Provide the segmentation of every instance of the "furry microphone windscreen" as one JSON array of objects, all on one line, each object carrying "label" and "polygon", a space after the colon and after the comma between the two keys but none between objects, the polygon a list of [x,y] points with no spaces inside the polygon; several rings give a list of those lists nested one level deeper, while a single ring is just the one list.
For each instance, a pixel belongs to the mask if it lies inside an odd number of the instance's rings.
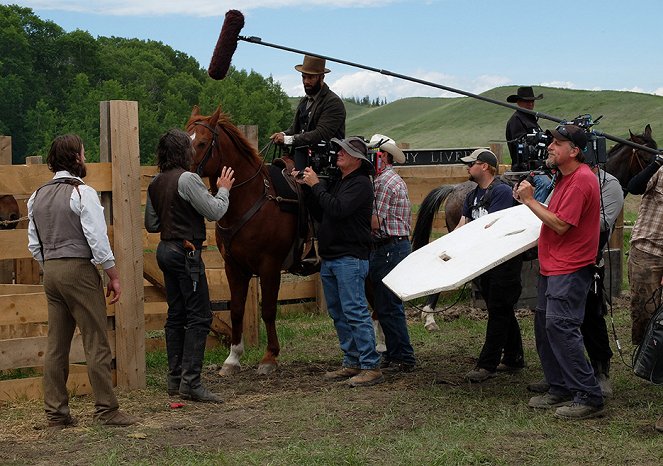
[{"label": "furry microphone windscreen", "polygon": [[240,32],[244,25],[244,16],[239,10],[229,10],[226,14],[217,43],[212,56],[208,70],[209,76],[216,80],[221,80],[227,75],[233,55],[237,47]]}]

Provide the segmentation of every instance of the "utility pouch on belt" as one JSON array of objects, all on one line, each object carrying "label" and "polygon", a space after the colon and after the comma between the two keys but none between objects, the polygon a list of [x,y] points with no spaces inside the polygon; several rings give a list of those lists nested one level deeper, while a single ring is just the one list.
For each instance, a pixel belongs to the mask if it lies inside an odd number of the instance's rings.
[{"label": "utility pouch on belt", "polygon": [[[663,384],[663,304],[659,303],[657,308],[647,326],[644,337],[634,356],[633,364],[633,368],[635,375],[656,384]],[[658,289],[658,294],[662,289]],[[659,293],[659,300],[661,295]]]},{"label": "utility pouch on belt", "polygon": [[185,273],[190,277],[193,282],[193,288],[194,292],[196,291],[198,282],[199,282],[201,273],[201,250],[187,250],[185,256]]}]

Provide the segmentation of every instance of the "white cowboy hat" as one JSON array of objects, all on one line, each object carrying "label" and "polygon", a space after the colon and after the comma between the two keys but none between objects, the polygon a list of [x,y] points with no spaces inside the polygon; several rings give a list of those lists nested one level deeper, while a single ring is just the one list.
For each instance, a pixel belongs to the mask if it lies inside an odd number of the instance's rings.
[{"label": "white cowboy hat", "polygon": [[374,134],[371,138],[369,143],[369,147],[373,148],[377,148],[390,154],[391,154],[395,162],[400,163],[405,163],[406,159],[405,155],[401,149],[397,147],[394,140],[384,135],[380,134]]}]

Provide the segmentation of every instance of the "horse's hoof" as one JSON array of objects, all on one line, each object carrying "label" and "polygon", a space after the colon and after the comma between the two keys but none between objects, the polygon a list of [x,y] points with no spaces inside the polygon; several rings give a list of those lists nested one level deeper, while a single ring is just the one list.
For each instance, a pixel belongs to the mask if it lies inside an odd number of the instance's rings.
[{"label": "horse's hoof", "polygon": [[424,325],[425,329],[431,332],[439,331],[440,329],[437,323],[435,322],[429,322],[431,323],[427,323]]},{"label": "horse's hoof", "polygon": [[234,365],[224,364],[222,368],[218,373],[219,376],[226,377],[235,375],[239,373],[241,369],[242,368],[238,365]]},{"label": "horse's hoof", "polygon": [[277,367],[277,365],[273,364],[259,364],[257,371],[258,375],[269,375],[276,371]]}]

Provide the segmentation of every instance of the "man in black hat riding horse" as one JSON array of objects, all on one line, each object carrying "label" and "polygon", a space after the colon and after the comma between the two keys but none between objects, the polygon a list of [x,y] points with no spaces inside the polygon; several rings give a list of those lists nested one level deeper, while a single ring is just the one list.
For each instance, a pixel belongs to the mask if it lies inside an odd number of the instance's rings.
[{"label": "man in black hat riding horse", "polygon": [[333,137],[341,139],[345,136],[345,127],[346,111],[342,101],[328,86],[324,81],[325,74],[331,71],[325,67],[326,59],[306,55],[302,64],[295,66],[296,71],[301,72],[302,81],[306,95],[298,105],[293,123],[289,128],[282,132],[274,133],[270,138],[275,143],[293,147],[295,169],[302,171],[308,164],[308,147],[318,144],[322,141],[329,142]]},{"label": "man in black hat riding horse", "polygon": [[[529,168],[527,165],[527,160],[521,160],[518,154],[517,147],[517,140],[525,135],[534,131],[541,131],[535,116],[528,113],[517,110],[510,118],[507,123],[506,130],[506,139],[512,162],[512,171],[525,171]],[[535,96],[532,87],[527,86],[518,88],[517,93],[508,97],[506,102],[513,103],[522,108],[529,110],[534,110],[535,101],[543,98],[543,94]]]}]

